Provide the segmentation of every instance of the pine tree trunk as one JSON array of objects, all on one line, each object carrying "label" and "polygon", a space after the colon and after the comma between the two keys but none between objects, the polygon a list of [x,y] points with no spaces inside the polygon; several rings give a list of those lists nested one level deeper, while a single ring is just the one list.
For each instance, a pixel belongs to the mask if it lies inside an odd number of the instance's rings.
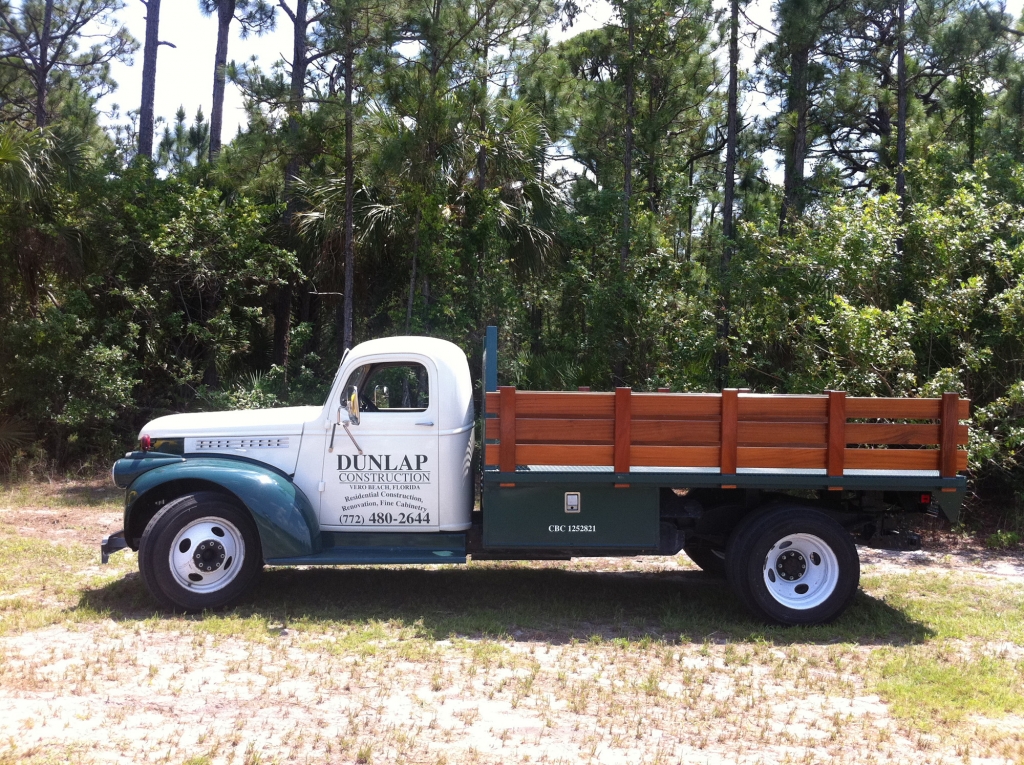
[{"label": "pine tree trunk", "polygon": [[898,39],[897,62],[897,98],[898,102],[897,121],[896,191],[900,198],[902,207],[906,209],[907,201],[905,171],[907,140],[907,79],[905,55],[905,0],[898,0]]},{"label": "pine tree trunk", "polygon": [[411,332],[411,324],[412,318],[417,270],[417,259],[420,242],[420,236],[421,212],[417,210],[414,223],[414,235],[412,259],[408,294],[407,311],[405,331],[407,335]]},{"label": "pine tree trunk", "polygon": [[622,240],[620,258],[620,266],[624,270],[628,261],[630,252],[632,179],[632,164],[634,148],[635,92],[634,76],[635,28],[633,17],[632,4],[627,7],[627,20],[628,60],[626,72],[625,91],[626,120],[623,163],[624,171],[622,226]]},{"label": "pine tree trunk", "polygon": [[[896,166],[895,160],[892,150],[892,116],[888,102],[888,95],[884,92],[879,94],[875,114],[878,126],[878,166],[889,172],[895,172]],[[880,188],[881,193],[886,193],[891,189],[884,181]]]},{"label": "pine tree trunk", "polygon": [[41,129],[47,125],[48,117],[46,110],[46,103],[48,91],[49,58],[54,0],[45,0],[43,26],[40,38],[38,67],[35,74],[35,85],[36,95],[35,112],[36,126]]},{"label": "pine tree trunk", "polygon": [[[481,141],[481,145],[478,149],[476,161],[477,176],[476,181],[477,190],[483,192],[486,188],[487,164],[486,150]],[[482,110],[479,119],[479,127],[482,136],[485,134],[487,125],[486,122],[486,115]]]},{"label": "pine tree trunk", "polygon": [[290,331],[293,288],[291,282],[277,288],[274,304],[274,330],[272,363],[281,366],[286,366],[289,360],[290,342]]},{"label": "pine tree trunk", "polygon": [[687,199],[688,197],[687,212],[686,241],[686,259],[688,262],[691,258],[693,240],[694,218],[695,209],[694,200],[692,194],[694,178],[694,159],[691,157],[688,162],[687,181]]},{"label": "pine tree trunk", "polygon": [[727,133],[723,212],[723,231],[724,241],[721,259],[721,287],[718,329],[718,353],[716,359],[717,374],[719,387],[724,388],[727,382],[727,373],[729,358],[727,342],[730,331],[729,309],[730,295],[729,270],[735,242],[734,213],[738,134],[738,46],[739,0],[730,0],[730,15],[729,76],[727,104]]},{"label": "pine tree trunk", "polygon": [[[478,125],[480,133],[480,144],[477,151],[476,166],[477,210],[473,221],[476,228],[476,270],[477,290],[482,290],[485,278],[486,240],[481,234],[482,222],[486,205],[484,193],[487,187],[487,153],[485,142],[487,135],[488,116],[487,106],[489,74],[490,9],[488,9],[484,19],[483,45],[479,62],[481,79],[480,86],[480,105],[478,111]],[[477,328],[481,331],[486,323],[482,313],[478,315]],[[477,305],[481,309],[484,303],[478,300]]]},{"label": "pine tree trunk", "polygon": [[[658,138],[650,134],[654,131],[648,130],[647,142],[647,181],[648,209],[657,216],[660,212],[660,205],[662,193],[662,187],[660,175],[660,166],[658,158],[660,149]],[[655,95],[652,91],[648,96],[648,112],[647,117],[648,125],[654,124],[657,108],[655,101]]]},{"label": "pine tree trunk", "polygon": [[344,232],[344,325],[343,332],[345,349],[354,347],[353,309],[354,291],[354,160],[353,156],[354,130],[353,84],[355,51],[351,13],[346,20],[346,44],[344,68],[345,134],[344,160],[345,164],[345,209]]},{"label": "pine tree trunk", "polygon": [[787,112],[795,117],[793,134],[786,151],[784,177],[784,192],[782,206],[780,213],[780,232],[785,231],[790,218],[802,212],[804,189],[804,167],[807,153],[809,48],[802,46],[793,51],[790,56],[790,76]]},{"label": "pine tree trunk", "polygon": [[490,9],[488,9],[485,16],[483,29],[484,33],[484,41],[481,58],[483,77],[481,85],[481,107],[479,111],[479,125],[481,141],[477,154],[477,177],[476,181],[477,189],[482,192],[486,189],[487,163],[487,157],[484,139],[486,135],[487,121],[486,105],[487,99],[489,46],[490,22]]},{"label": "pine tree trunk", "polygon": [[235,12],[235,0],[221,0],[217,11],[218,25],[218,33],[215,57],[215,65],[210,126],[209,158],[211,162],[215,160],[221,149],[221,138],[223,122],[223,112],[226,78],[226,69],[230,27]]},{"label": "pine tree trunk", "polygon": [[300,158],[295,149],[298,143],[300,129],[299,118],[303,109],[303,100],[307,61],[307,16],[308,0],[297,0],[293,22],[293,52],[289,96],[289,135],[291,146],[291,152],[285,170],[285,189],[286,213],[287,223],[290,229],[296,209],[294,186],[299,174]]},{"label": "pine tree trunk", "polygon": [[647,129],[643,131],[645,147],[640,152],[647,157],[647,198],[648,209],[657,216],[660,212],[663,188],[660,172],[661,168],[659,160],[662,136],[655,127],[659,107],[665,101],[667,87],[659,72],[646,77],[648,90],[647,97]]},{"label": "pine tree trunk", "polygon": [[142,95],[139,121],[138,156],[152,159],[155,124],[155,89],[157,58],[159,43],[159,21],[161,0],[144,0],[146,7],[146,25],[142,82]]},{"label": "pine tree trunk", "polygon": [[[307,58],[306,18],[308,0],[297,0],[293,28],[293,62],[290,82],[289,101],[289,131],[291,153],[285,168],[284,191],[285,211],[284,224],[288,238],[295,236],[293,224],[298,208],[298,200],[295,189],[301,163],[295,148],[298,142],[300,128],[299,119],[302,110]],[[275,327],[273,353],[274,363],[284,366],[288,363],[290,352],[290,328],[294,285],[290,283],[278,291],[274,307]]]},{"label": "pine tree trunk", "polygon": [[[218,388],[220,384],[219,372],[217,366],[217,346],[213,341],[207,340],[203,347],[203,384],[211,388]],[[200,295],[201,315],[204,315],[203,325],[205,329],[210,330],[211,319],[215,316],[221,301],[219,294],[215,292],[206,296]]]},{"label": "pine tree trunk", "polygon": [[739,0],[731,0],[730,40],[729,53],[729,75],[727,109],[727,132],[723,219],[723,235],[727,241],[723,250],[722,259],[723,271],[728,268],[732,253],[732,246],[734,237],[734,211],[735,179],[737,159],[738,129],[738,44]]}]

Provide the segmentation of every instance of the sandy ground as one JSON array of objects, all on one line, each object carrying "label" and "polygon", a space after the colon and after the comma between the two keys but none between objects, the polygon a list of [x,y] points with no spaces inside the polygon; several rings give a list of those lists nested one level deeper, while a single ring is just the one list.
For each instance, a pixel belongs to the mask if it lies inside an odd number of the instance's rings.
[{"label": "sandy ground", "polygon": [[123,524],[123,492],[91,481],[71,484],[42,485],[23,496],[18,496],[12,491],[6,496],[0,492],[0,524],[8,527],[8,531],[24,537],[43,539],[69,544],[98,545],[102,538],[121,529]]},{"label": "sandy ground", "polygon": [[860,558],[865,572],[888,573],[910,572],[928,570],[961,573],[979,573],[995,576],[1010,582],[1024,583],[1024,556],[990,551],[979,545],[974,545],[953,551],[924,549],[912,552],[902,552],[859,547]]},{"label": "sandy ground", "polygon": [[[169,624],[158,618],[106,619],[55,625],[0,637],[0,762],[339,763],[938,763],[1024,762],[1024,718],[974,719],[967,739],[920,731],[899,722],[864,680],[875,647],[864,645],[733,643],[710,634],[703,643],[551,641],[515,634],[502,639],[423,639],[400,625],[341,624],[324,630],[304,631],[273,623],[254,634],[207,629],[202,620]],[[91,545],[120,526],[120,513],[103,500],[91,506],[55,506],[44,498],[32,506],[0,507],[0,523],[8,534]],[[1024,562],[1020,555],[990,553],[980,545],[911,553],[861,549],[865,574],[911,571],[979,572],[1005,582],[1024,583]],[[692,570],[680,559],[596,559],[541,565],[603,571]],[[1010,644],[992,649],[1015,653],[1021,646]]]},{"label": "sandy ground", "polygon": [[[268,644],[140,630],[130,633],[103,625],[72,632],[60,627],[3,641],[8,660],[0,696],[0,731],[22,758],[63,749],[87,760],[104,762],[183,761],[202,755],[222,762],[254,762],[255,752],[267,762],[566,762],[624,763],[691,762],[962,762],[934,736],[909,736],[892,721],[877,696],[866,694],[854,674],[807,667],[808,651],[792,661],[776,649],[745,666],[732,667],[724,648],[688,649],[623,658],[614,650],[517,643],[502,646],[503,661],[473,662],[471,649],[438,644],[427,661],[381,649],[371,657],[333,653],[327,638],[321,646],[287,634]],[[827,668],[827,650],[817,657]]]}]

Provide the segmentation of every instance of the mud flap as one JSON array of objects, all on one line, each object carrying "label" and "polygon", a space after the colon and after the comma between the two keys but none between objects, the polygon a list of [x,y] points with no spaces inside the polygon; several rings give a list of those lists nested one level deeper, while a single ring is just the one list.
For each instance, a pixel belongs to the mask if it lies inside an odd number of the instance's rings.
[{"label": "mud flap", "polygon": [[122,530],[103,538],[101,545],[101,563],[106,565],[109,561],[109,556],[113,553],[128,547],[128,543],[124,536],[124,531]]}]

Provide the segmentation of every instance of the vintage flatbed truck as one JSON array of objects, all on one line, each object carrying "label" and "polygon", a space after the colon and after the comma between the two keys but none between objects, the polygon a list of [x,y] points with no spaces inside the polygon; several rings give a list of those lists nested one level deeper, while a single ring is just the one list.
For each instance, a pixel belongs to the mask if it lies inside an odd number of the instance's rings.
[{"label": "vintage flatbed truck", "polygon": [[344,356],[324,406],[173,415],[152,420],[140,432],[140,448],[113,465],[113,482],[126,490],[124,529],[101,542],[103,560],[120,548],[138,550],[141,575],[151,594],[166,607],[193,611],[224,606],[242,595],[262,566],[459,563],[477,560],[688,554],[705,572],[726,577],[739,599],[762,619],[783,624],[810,624],[832,620],[846,608],[859,583],[858,540],[908,542],[896,528],[907,513],[940,513],[955,521],[965,492],[969,403],[950,392],[937,399],[853,398],[838,390],[819,395],[761,395],[731,388],[715,394],[636,392],[624,387],[610,392],[533,392],[497,385],[497,330],[487,329],[484,352],[482,460],[475,460],[473,383],[464,352],[450,342],[426,337],[394,337],[363,342]]}]

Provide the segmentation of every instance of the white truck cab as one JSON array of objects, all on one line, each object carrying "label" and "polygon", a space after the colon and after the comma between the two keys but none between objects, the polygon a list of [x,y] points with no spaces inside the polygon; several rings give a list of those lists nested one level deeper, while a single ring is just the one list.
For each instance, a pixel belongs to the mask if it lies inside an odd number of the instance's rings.
[{"label": "white truck cab", "polygon": [[[139,437],[156,451],[172,450],[192,457],[224,455],[268,465],[290,476],[315,509],[321,529],[346,532],[461,531],[470,528],[473,503],[472,455],[474,440],[473,386],[465,353],[455,344],[435,338],[398,336],[363,342],[345,355],[324,406],[169,415],[148,422]],[[356,389],[355,401],[350,403],[350,391]]]},{"label": "white truck cab", "polygon": [[[316,421],[306,423],[294,482],[310,497],[318,495],[320,528],[335,531],[463,531],[470,527],[473,502],[472,460],[474,428],[472,382],[465,354],[455,345],[444,340],[421,337],[391,337],[361,343],[345,356],[325,407]],[[354,410],[350,394],[354,388],[357,395]]]}]

